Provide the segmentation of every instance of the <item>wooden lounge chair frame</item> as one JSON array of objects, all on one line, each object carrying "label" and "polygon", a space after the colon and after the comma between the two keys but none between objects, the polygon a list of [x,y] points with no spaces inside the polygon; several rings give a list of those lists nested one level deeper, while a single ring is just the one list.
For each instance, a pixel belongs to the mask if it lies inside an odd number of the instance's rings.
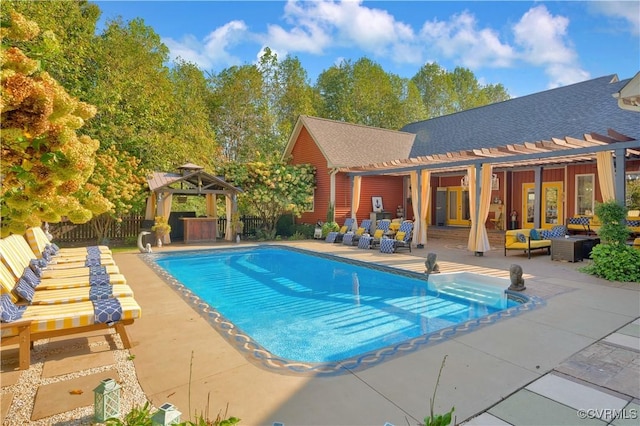
[{"label": "wooden lounge chair frame", "polygon": [[13,336],[3,337],[1,338],[3,345],[8,345],[19,344],[19,369],[24,370],[30,368],[30,352],[34,342],[38,340],[71,335],[92,331],[109,329],[113,327],[120,336],[125,349],[131,348],[130,340],[125,328],[128,325],[133,324],[134,319],[126,319],[111,325],[105,323],[101,323],[64,329],[42,331],[35,333],[31,332],[31,328],[32,320],[27,320],[4,323],[0,323],[0,330],[7,328],[18,328],[18,334]]}]

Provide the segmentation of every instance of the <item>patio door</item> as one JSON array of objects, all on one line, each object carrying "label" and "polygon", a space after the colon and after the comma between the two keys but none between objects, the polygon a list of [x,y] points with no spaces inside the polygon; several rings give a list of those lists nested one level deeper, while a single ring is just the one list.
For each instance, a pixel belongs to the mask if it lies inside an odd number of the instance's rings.
[{"label": "patio door", "polygon": [[469,197],[468,189],[461,187],[447,187],[447,225],[454,226],[470,226]]},{"label": "patio door", "polygon": [[[542,211],[541,218],[541,227],[549,229],[556,225],[564,223],[563,216],[563,205],[562,201],[563,195],[563,182],[546,182],[542,184],[542,194],[541,207]],[[533,183],[523,184],[523,206],[522,211],[524,212],[523,223],[523,228],[534,228],[535,190]]]}]

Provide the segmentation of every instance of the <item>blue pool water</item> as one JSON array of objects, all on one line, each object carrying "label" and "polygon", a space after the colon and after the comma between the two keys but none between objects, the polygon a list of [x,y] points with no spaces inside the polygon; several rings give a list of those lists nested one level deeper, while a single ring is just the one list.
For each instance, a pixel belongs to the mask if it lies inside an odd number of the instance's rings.
[{"label": "blue pool water", "polygon": [[487,298],[488,303],[483,303],[483,297],[458,297],[457,293],[430,289],[426,280],[417,274],[400,274],[387,272],[363,263],[349,263],[309,253],[272,246],[242,249],[197,251],[156,255],[155,262],[259,345],[274,356],[297,362],[319,363],[341,361],[497,312],[520,304],[507,298],[503,289]]}]

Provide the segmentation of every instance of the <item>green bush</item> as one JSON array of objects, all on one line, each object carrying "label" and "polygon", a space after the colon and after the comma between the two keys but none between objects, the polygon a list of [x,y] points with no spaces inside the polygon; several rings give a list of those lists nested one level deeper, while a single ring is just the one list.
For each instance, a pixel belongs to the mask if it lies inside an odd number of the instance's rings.
[{"label": "green bush", "polygon": [[587,273],[612,281],[631,282],[640,281],[640,252],[626,245],[629,232],[624,222],[627,212],[626,208],[614,201],[603,203],[596,205],[595,212],[602,224],[598,232],[601,242],[593,248],[591,254],[592,262],[581,270]]},{"label": "green bush", "polygon": [[315,229],[315,225],[307,224],[296,224],[294,230],[294,235],[296,234],[304,236],[303,237],[298,239],[309,239],[313,238]]},{"label": "green bush", "polygon": [[603,243],[617,244],[624,245],[629,236],[629,231],[624,222],[627,214],[627,208],[614,201],[597,204],[594,211],[602,224],[597,233]]},{"label": "green bush", "polygon": [[611,281],[630,282],[640,282],[640,251],[623,244],[597,244],[591,251],[592,262],[581,270],[585,272]]},{"label": "green bush", "polygon": [[283,214],[278,220],[276,224],[276,234],[285,237],[290,237],[295,231],[294,218],[292,214]]},{"label": "green bush", "polygon": [[329,232],[336,231],[336,232],[340,230],[340,227],[338,223],[334,222],[325,222],[322,226],[322,237],[325,238]]}]

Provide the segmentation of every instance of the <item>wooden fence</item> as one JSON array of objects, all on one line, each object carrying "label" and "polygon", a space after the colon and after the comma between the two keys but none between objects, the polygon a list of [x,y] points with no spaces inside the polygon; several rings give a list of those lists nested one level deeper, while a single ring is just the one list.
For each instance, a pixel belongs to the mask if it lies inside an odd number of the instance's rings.
[{"label": "wooden fence", "polygon": [[[73,224],[69,222],[62,222],[55,224],[50,224],[49,232],[54,236],[54,242],[66,245],[84,245],[97,243],[97,236],[91,222],[83,224]],[[108,232],[104,241],[99,243],[104,243],[115,246],[135,243],[139,232],[143,229],[150,229],[153,223],[144,219],[144,216],[136,215],[131,215],[122,218],[121,222],[114,223]],[[241,220],[244,224],[242,237],[256,236],[257,230],[262,227],[262,221],[260,218],[251,216],[242,216]],[[223,238],[226,230],[226,217],[218,218],[218,235]]]}]

